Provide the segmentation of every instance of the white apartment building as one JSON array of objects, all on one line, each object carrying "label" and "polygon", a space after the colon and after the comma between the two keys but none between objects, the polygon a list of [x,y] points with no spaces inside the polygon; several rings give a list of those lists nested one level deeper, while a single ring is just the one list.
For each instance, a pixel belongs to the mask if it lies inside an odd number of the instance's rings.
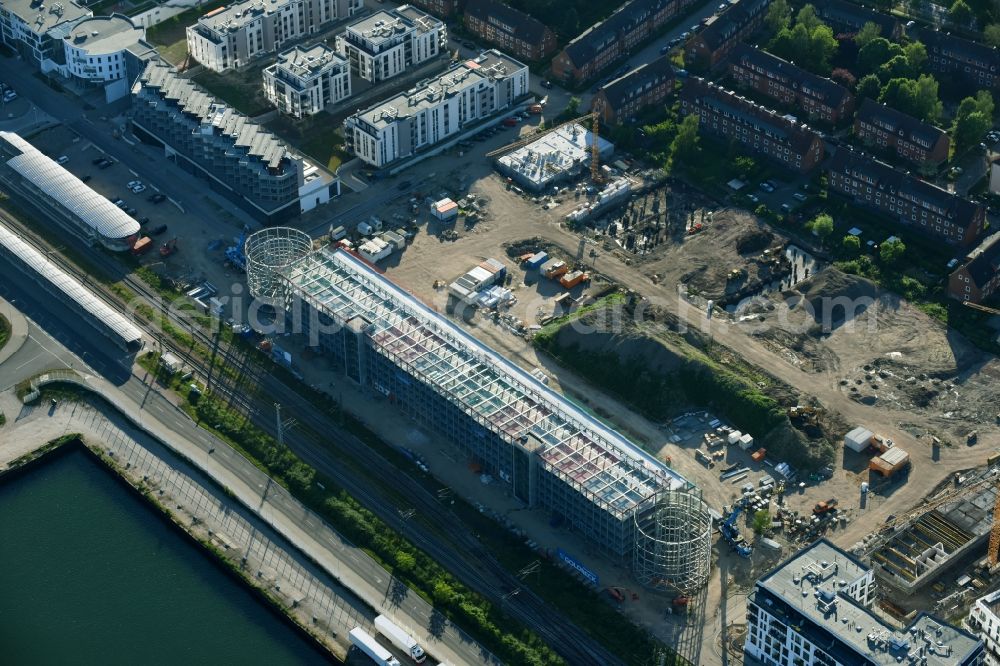
[{"label": "white apartment building", "polygon": [[116,14],[111,16],[99,16],[84,19],[75,24],[64,39],[67,71],[73,76],[93,82],[108,82],[125,77],[125,52],[145,37],[144,30],[141,26],[136,26],[128,17]]},{"label": "white apartment building", "polygon": [[363,8],[364,0],[246,0],[207,13],[186,30],[188,50],[191,56],[204,66],[218,72],[245,65],[256,57],[279,50],[284,43],[303,38],[321,31],[331,22],[351,17]]},{"label": "white apartment building", "polygon": [[312,115],[337,104],[351,95],[350,68],[346,59],[324,44],[317,44],[309,47],[297,46],[278,55],[276,62],[263,70],[263,83],[265,94],[280,112],[299,118]]},{"label": "white apartment building", "polygon": [[19,52],[24,58],[45,72],[58,71],[65,67],[65,51],[63,43],[64,30],[54,30],[58,28],[70,28],[81,19],[93,16],[92,11],[72,0],[65,0],[44,2],[40,0],[3,0],[0,4],[0,41]]},{"label": "white apartment building", "polygon": [[986,652],[985,659],[986,666],[1000,666],[1000,617],[998,613],[1000,609],[1000,591],[994,591],[976,601],[965,621],[965,625],[972,631],[977,634],[984,643]]},{"label": "white apartment building", "polygon": [[519,99],[528,93],[529,71],[526,65],[492,49],[474,59],[455,65],[439,77],[348,117],[345,121],[346,144],[362,161],[379,168],[411,156],[459,133],[470,126],[510,108]]},{"label": "white apartment building", "polygon": [[898,628],[887,623],[872,610],[877,597],[873,571],[825,539],[820,539],[797,553],[757,581],[747,603],[747,636],[744,648],[747,664],[771,666],[893,666],[900,663],[924,666],[982,666],[984,658],[984,645],[976,636],[925,613],[920,613],[908,627]]},{"label": "white apartment building", "polygon": [[440,54],[447,49],[447,31],[443,22],[410,5],[402,5],[395,9],[377,12],[347,27],[344,33],[337,36],[335,42],[337,51],[350,61],[352,72],[362,79],[375,83],[389,79]]}]

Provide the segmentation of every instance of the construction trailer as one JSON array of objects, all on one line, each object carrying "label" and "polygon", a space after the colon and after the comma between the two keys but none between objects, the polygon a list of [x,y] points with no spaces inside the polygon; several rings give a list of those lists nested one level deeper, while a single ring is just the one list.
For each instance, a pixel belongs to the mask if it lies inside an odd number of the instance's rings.
[{"label": "construction trailer", "polygon": [[860,426],[853,429],[844,436],[844,446],[848,449],[860,453],[864,453],[874,443],[875,433],[866,428]]},{"label": "construction trailer", "polygon": [[880,475],[884,478],[888,478],[900,472],[909,468],[910,462],[908,453],[898,447],[893,447],[880,454],[872,459],[869,464],[869,470]]}]

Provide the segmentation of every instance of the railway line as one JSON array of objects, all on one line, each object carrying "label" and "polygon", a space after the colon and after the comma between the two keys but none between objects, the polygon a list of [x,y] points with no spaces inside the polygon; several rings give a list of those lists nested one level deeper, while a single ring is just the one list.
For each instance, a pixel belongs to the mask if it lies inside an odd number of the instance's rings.
[{"label": "railway line", "polygon": [[[87,258],[108,275],[123,275],[122,282],[209,351],[212,359],[219,358],[236,372],[224,373],[188,349],[164,342],[162,332],[146,322],[138,322],[162,346],[172,348],[194,370],[206,378],[210,388],[267,433],[276,435],[271,400],[281,401],[284,414],[292,416],[311,433],[293,431],[285,434],[285,443],[306,462],[335,481],[354,498],[471,588],[531,629],[571,664],[624,664],[568,618],[545,602],[502,566],[472,534],[461,526],[461,519],[438,501],[423,485],[317,411],[316,407],[295,389],[257,365],[252,352],[227,345],[218,333],[211,335],[162,303],[161,296],[144,282],[124,272],[117,260],[92,251]],[[65,271],[91,286],[92,290],[113,307],[130,315],[127,308],[105,286],[97,284],[36,238],[32,232],[11,216],[2,214],[4,221],[20,230],[25,240],[46,254]],[[395,497],[350,472],[332,455],[331,444],[340,453],[351,457],[375,478],[392,478]],[[406,515],[415,508],[427,529]],[[413,506],[400,506],[399,495],[406,497]]]}]

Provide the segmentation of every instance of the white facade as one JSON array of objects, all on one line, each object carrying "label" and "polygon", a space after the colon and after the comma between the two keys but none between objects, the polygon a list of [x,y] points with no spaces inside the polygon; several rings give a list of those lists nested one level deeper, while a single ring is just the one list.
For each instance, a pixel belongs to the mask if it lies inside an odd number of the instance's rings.
[{"label": "white facade", "polygon": [[404,5],[388,11],[380,11],[347,27],[344,33],[337,36],[335,41],[337,52],[349,60],[354,75],[374,83],[389,79],[438,55],[446,50],[447,32],[443,22],[409,5]]},{"label": "white facade", "polygon": [[78,22],[64,39],[65,56],[67,73],[77,78],[93,82],[108,82],[126,77],[125,52],[145,37],[145,30],[141,27],[135,26],[129,18],[118,14],[110,16],[101,16],[88,18]]},{"label": "white facade", "polygon": [[296,47],[280,54],[276,62],[263,70],[263,84],[266,97],[282,112],[298,118],[315,114],[346,99],[351,94],[350,69],[348,61],[321,43],[311,47]]},{"label": "white facade", "polygon": [[746,655],[767,666],[796,666],[818,664],[825,666],[892,666],[899,663],[926,666],[978,666],[983,663],[983,644],[972,634],[922,613],[906,628],[897,628],[884,622],[872,609],[877,597],[873,571],[825,539],[820,539],[797,553],[757,581],[747,603],[747,634],[744,650]]},{"label": "white facade", "polygon": [[14,49],[44,72],[59,71],[65,67],[65,56],[62,38],[66,31],[79,20],[93,15],[92,11],[72,0],[55,0],[45,3],[34,0],[3,0],[0,4],[0,41]]},{"label": "white facade", "polygon": [[527,66],[494,50],[453,67],[438,78],[351,116],[345,120],[345,134],[348,146],[362,161],[379,168],[413,155],[459,133],[468,127],[511,108],[519,99],[528,93],[529,73]]},{"label": "white facade", "polygon": [[306,37],[322,30],[332,21],[349,18],[363,8],[363,0],[246,0],[208,13],[185,31],[190,55],[207,68],[219,72],[243,66],[261,55],[279,50],[284,43]]},{"label": "white facade", "polygon": [[986,650],[985,661],[986,666],[1000,666],[1000,618],[997,613],[1000,596],[1000,591],[996,591],[978,599],[972,608],[970,614],[966,620],[966,626],[972,631],[978,634],[980,639],[984,642]]}]

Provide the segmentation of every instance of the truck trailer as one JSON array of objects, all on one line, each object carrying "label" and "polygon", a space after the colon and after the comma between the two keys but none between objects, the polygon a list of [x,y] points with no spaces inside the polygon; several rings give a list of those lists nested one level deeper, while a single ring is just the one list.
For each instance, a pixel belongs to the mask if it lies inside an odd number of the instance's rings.
[{"label": "truck trailer", "polygon": [[356,627],[349,632],[349,638],[352,644],[376,663],[380,666],[401,666],[399,661],[386,649],[381,645],[369,634],[363,628]]},{"label": "truck trailer", "polygon": [[380,615],[375,618],[374,623],[375,628],[393,644],[394,646],[410,655],[414,662],[419,664],[425,661],[426,655],[423,649],[412,635],[408,634],[405,630],[384,615]]}]

